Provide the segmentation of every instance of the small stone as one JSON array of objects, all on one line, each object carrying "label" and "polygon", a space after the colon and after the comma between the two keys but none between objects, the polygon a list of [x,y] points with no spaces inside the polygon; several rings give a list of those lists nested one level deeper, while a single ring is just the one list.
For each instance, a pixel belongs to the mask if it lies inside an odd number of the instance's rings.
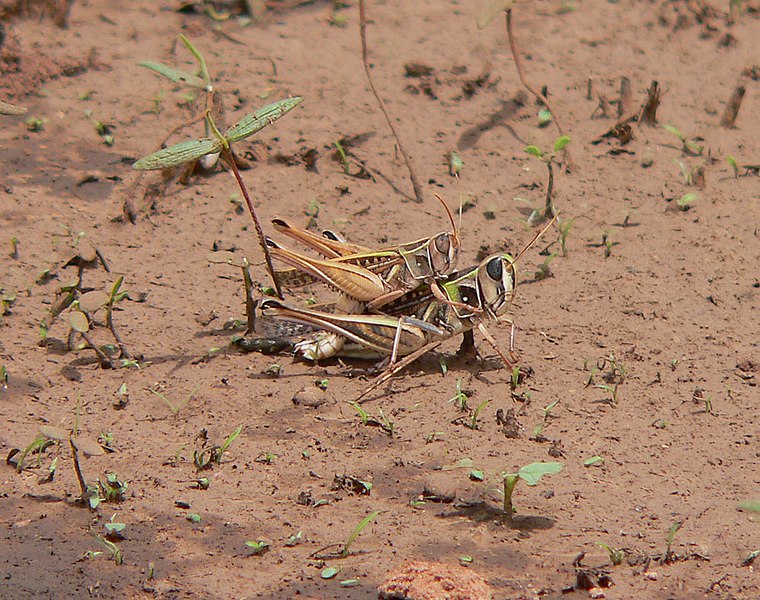
[{"label": "small stone", "polygon": [[597,587],[594,587],[589,590],[588,595],[589,593],[589,598],[594,599],[602,599],[606,598],[606,596],[603,590]]},{"label": "small stone", "polygon": [[645,572],[644,575],[646,579],[654,581],[658,580],[658,574],[655,572]]},{"label": "small stone", "polygon": [[292,399],[293,404],[303,406],[309,408],[317,408],[326,403],[328,399],[325,392],[316,387],[305,387],[295,393]]}]

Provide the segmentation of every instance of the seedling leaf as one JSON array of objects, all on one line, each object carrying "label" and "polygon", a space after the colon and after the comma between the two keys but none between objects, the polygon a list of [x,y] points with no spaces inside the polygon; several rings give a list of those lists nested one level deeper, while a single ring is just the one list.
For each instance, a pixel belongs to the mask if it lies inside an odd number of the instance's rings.
[{"label": "seedling leaf", "polygon": [[77,310],[78,311],[72,311],[69,316],[69,323],[72,329],[80,333],[86,333],[89,329],[89,323],[86,315],[82,312]]},{"label": "seedling leaf", "polygon": [[698,194],[694,193],[687,193],[677,200],[677,204],[680,210],[687,210],[693,202],[698,199]]},{"label": "seedling leaf", "polygon": [[559,473],[563,467],[562,463],[555,462],[548,462],[544,463],[538,462],[521,467],[517,474],[522,479],[529,485],[533,486],[537,484],[544,475]]},{"label": "seedling leaf", "polygon": [[339,573],[339,569],[335,567],[327,567],[321,571],[320,575],[322,579],[330,579],[335,577]]},{"label": "seedling leaf", "polygon": [[64,441],[69,439],[70,435],[68,431],[62,428],[53,426],[43,425],[39,429],[40,433],[46,438],[55,440],[60,441]]},{"label": "seedling leaf", "polygon": [[532,156],[540,159],[543,158],[544,153],[540,148],[534,145],[530,145],[525,147],[525,152]]},{"label": "seedling leaf", "polygon": [[748,500],[740,503],[737,507],[741,510],[754,512],[760,513],[760,500]]},{"label": "seedling leaf", "polygon": [[99,456],[105,454],[105,452],[101,445],[95,441],[87,438],[76,437],[71,439],[72,444],[80,451],[84,454],[90,456]]},{"label": "seedling leaf", "polygon": [[562,150],[570,143],[571,139],[569,136],[564,135],[557,138],[554,144],[554,152],[557,153]]},{"label": "seedling leaf", "polygon": [[157,151],[137,161],[132,165],[135,170],[155,170],[173,167],[185,163],[195,161],[208,154],[220,151],[222,147],[222,142],[217,139],[204,138],[199,140],[192,140],[181,142],[175,145]]},{"label": "seedling leaf", "polygon": [[350,547],[359,535],[382,511],[380,510],[374,510],[362,519],[347,539],[341,552],[341,556],[345,558],[350,553]]},{"label": "seedling leaf", "polygon": [[596,455],[595,455],[584,461],[584,466],[588,467],[593,466],[600,465],[604,464],[604,458],[600,456]]},{"label": "seedling leaf", "polygon": [[224,135],[230,144],[246,138],[274,122],[303,101],[303,97],[291,97],[269,105],[253,113],[246,116],[228,129]]},{"label": "seedling leaf", "polygon": [[493,0],[485,9],[478,14],[477,19],[477,27],[481,30],[488,26],[500,13],[511,10],[515,0]]},{"label": "seedling leaf", "polygon": [[138,65],[149,69],[169,79],[175,83],[186,85],[190,87],[201,89],[205,87],[204,81],[199,77],[195,75],[160,63],[149,61],[139,62]]}]

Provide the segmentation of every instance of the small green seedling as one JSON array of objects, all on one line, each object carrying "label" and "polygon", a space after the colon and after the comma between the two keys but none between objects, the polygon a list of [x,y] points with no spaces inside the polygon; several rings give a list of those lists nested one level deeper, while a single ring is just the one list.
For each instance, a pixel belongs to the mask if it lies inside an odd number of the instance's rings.
[{"label": "small green seedling", "polygon": [[453,150],[447,154],[448,162],[449,174],[454,177],[459,175],[464,165],[464,163],[456,151]]},{"label": "small green seedling", "polygon": [[149,388],[148,390],[164,402],[169,408],[173,416],[176,416],[181,409],[189,404],[190,401],[197,397],[197,393],[201,386],[199,385],[194,388],[186,398],[175,405],[165,394]]},{"label": "small green seedling", "polygon": [[207,92],[207,103],[203,116],[206,127],[206,137],[182,142],[155,152],[135,162],[132,167],[138,170],[160,170],[209,158],[221,154],[229,166],[245,200],[253,221],[269,274],[272,279],[277,296],[283,298],[279,282],[276,277],[264,234],[249,193],[238,168],[232,145],[256,133],[274,122],[301,103],[304,98],[298,97],[288,98],[269,105],[262,109],[246,116],[222,133],[219,128],[213,114],[215,105],[213,101],[214,92],[203,55],[183,36],[179,37],[198,62],[200,69],[200,76],[188,73],[157,63],[141,63],[145,66],[174,81]]},{"label": "small green seedling", "polygon": [[677,200],[677,205],[679,210],[684,212],[689,210],[694,202],[699,198],[698,194],[694,193],[687,193]]},{"label": "small green seedling", "polygon": [[548,278],[553,276],[550,266],[550,264],[557,255],[557,252],[552,252],[543,262],[536,270],[533,276],[535,281],[540,281]]},{"label": "small green seedling", "polygon": [[625,557],[625,550],[621,549],[618,549],[601,542],[597,542],[596,545],[601,548],[607,551],[609,555],[610,561],[612,565],[617,566],[621,564]]},{"label": "small green seedling", "polygon": [[674,522],[669,529],[668,533],[666,537],[666,552],[662,558],[662,562],[668,564],[674,561],[676,558],[675,554],[672,550],[672,545],[673,545],[676,533],[678,532],[683,525],[683,521],[679,522]]},{"label": "small green seedling", "polygon": [[[327,558],[345,558],[349,556],[351,547],[357,538],[365,528],[371,524],[383,511],[379,510],[374,510],[364,517],[354,529],[344,543],[340,544],[333,544],[319,550],[312,554],[313,557],[324,559]],[[335,552],[326,553],[324,552],[332,548],[337,548]]]},{"label": "small green seedling", "polygon": [[245,543],[246,547],[251,548],[251,556],[259,556],[265,554],[269,549],[269,544],[261,540],[255,541],[246,541]]},{"label": "small green seedling", "polygon": [[5,365],[1,365],[0,368],[0,389],[4,390],[8,388],[9,378],[9,373]]},{"label": "small green seedling", "polygon": [[598,455],[595,455],[585,460],[583,464],[585,467],[598,466],[602,466],[605,461],[603,457]]},{"label": "small green seedling", "polygon": [[558,154],[571,142],[570,136],[562,135],[555,140],[552,152],[541,150],[537,145],[530,145],[525,147],[525,152],[530,155],[542,161],[546,167],[548,172],[548,180],[546,192],[545,208],[541,216],[541,220],[547,220],[555,217],[555,211],[553,207],[554,187],[554,165],[558,164],[555,159]]},{"label": "small green seedling", "polygon": [[221,445],[216,445],[206,446],[207,438],[202,435],[203,445],[202,449],[194,449],[193,460],[195,466],[198,471],[209,469],[215,464],[221,464],[223,456],[242,431],[243,426],[242,424],[227,437]]},{"label": "small green seedling", "polygon": [[684,154],[695,156],[701,156],[705,148],[694,141],[689,139],[676,127],[672,125],[664,125],[663,128],[678,138],[682,145],[681,149]]},{"label": "small green seedling", "polygon": [[124,532],[126,528],[126,524],[124,523],[114,521],[117,513],[114,513],[108,522],[104,524],[106,532],[106,538],[112,541],[119,541],[125,539]]},{"label": "small green seedling", "polygon": [[106,482],[98,481],[98,485],[100,489],[100,493],[105,502],[116,503],[123,501],[128,487],[128,483],[120,480],[116,474],[111,472],[106,474]]},{"label": "small green seedling", "polygon": [[598,384],[593,387],[603,390],[609,393],[610,397],[608,403],[613,406],[617,406],[617,392],[619,384],[616,383],[612,385],[606,384]]},{"label": "small green seedling", "polygon": [[470,421],[465,423],[467,427],[474,430],[478,430],[478,418],[480,414],[485,407],[491,400],[486,399],[477,406],[470,416]]},{"label": "small green seedling", "polygon": [[734,175],[734,179],[739,177],[739,170],[740,168],[738,163],[734,157],[730,156],[729,155],[726,159],[726,160],[731,167],[733,171]]},{"label": "small green seedling", "polygon": [[455,395],[450,398],[447,402],[450,403],[454,403],[457,408],[462,412],[467,412],[469,408],[467,401],[469,397],[468,393],[462,389],[462,379],[457,377],[456,386],[456,391]]},{"label": "small green seedling", "polygon": [[541,478],[545,475],[559,473],[563,467],[562,463],[554,462],[536,462],[521,467],[517,473],[508,473],[504,472],[501,474],[503,486],[503,506],[504,516],[511,522],[516,509],[514,508],[512,498],[515,487],[520,480],[524,480],[527,485],[533,486],[537,485]]},{"label": "small green seedling", "polygon": [[44,119],[37,117],[28,117],[25,122],[27,129],[31,132],[41,132],[44,128]]},{"label": "small green seedling", "polygon": [[[114,543],[99,535],[95,535],[96,540],[107,550],[116,565],[121,565],[123,562],[123,554],[120,548]],[[94,557],[102,553],[92,551],[86,554],[89,556]]]},{"label": "small green seedling", "polygon": [[567,257],[566,240],[568,235],[575,221],[575,217],[568,219],[561,219],[558,215],[558,219],[557,221],[560,234],[561,252],[563,257]]}]

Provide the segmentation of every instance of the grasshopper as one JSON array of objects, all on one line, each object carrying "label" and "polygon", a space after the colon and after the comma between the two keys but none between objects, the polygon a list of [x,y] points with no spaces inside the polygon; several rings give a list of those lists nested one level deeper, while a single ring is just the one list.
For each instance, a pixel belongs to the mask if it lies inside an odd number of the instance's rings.
[{"label": "grasshopper", "polygon": [[[419,357],[440,345],[446,339],[478,329],[509,369],[513,369],[514,324],[510,338],[510,359],[504,355],[483,323],[506,315],[514,298],[516,283],[516,262],[553,223],[554,219],[514,258],[508,254],[490,255],[477,266],[438,279],[407,293],[384,306],[384,314],[345,314],[338,305],[333,313],[293,307],[279,301],[265,299],[258,307],[264,319],[287,323],[292,334],[294,323],[324,332],[314,338],[298,342],[295,346],[296,353],[311,361],[338,355],[361,358],[389,357],[386,369],[360,397],[365,395]],[[397,362],[399,355],[405,359]]]},{"label": "grasshopper", "polygon": [[[336,355],[360,358],[389,357],[386,370],[366,393],[421,356],[452,337],[477,328],[494,348],[506,365],[511,369],[513,362],[503,354],[482,321],[496,319],[506,314],[513,299],[516,280],[516,271],[513,258],[507,254],[497,254],[487,258],[476,267],[452,275],[438,282],[432,283],[428,290],[420,289],[387,306],[394,312],[413,310],[412,314],[344,314],[297,308],[275,300],[264,300],[259,307],[263,318],[305,325],[328,333],[297,343],[294,350],[306,359],[314,361]],[[398,363],[397,357],[407,357]]]},{"label": "grasshopper", "polygon": [[455,268],[460,248],[459,232],[451,212],[441,198],[436,196],[445,208],[453,230],[397,246],[375,251],[347,242],[330,232],[321,237],[307,231],[290,226],[283,219],[275,219],[272,224],[276,230],[321,254],[325,258],[313,258],[282,247],[269,239],[268,243],[272,257],[291,266],[291,269],[277,271],[277,277],[287,287],[293,288],[317,281],[324,283],[353,298],[366,303],[366,310],[371,311],[377,310],[426,282],[445,276]]}]

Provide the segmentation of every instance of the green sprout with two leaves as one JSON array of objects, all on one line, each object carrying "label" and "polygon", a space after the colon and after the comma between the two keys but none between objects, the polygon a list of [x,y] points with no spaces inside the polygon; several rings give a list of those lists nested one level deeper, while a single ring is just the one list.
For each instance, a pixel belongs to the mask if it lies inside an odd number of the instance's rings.
[{"label": "green sprout with two leaves", "polygon": [[[212,108],[208,102],[203,116],[207,129],[207,137],[185,141],[157,151],[136,161],[132,167],[138,170],[160,170],[196,161],[219,153],[228,164],[242,193],[253,220],[260,245],[266,261],[267,269],[272,279],[277,296],[282,299],[282,291],[274,270],[264,234],[247,187],[244,182],[236,163],[233,144],[247,138],[268,126],[301,103],[303,98],[297,96],[278,101],[244,117],[222,133],[218,127]],[[201,54],[183,35],[179,37],[199,62],[199,76],[157,63],[144,63],[142,64],[176,82],[203,89],[209,94],[214,94],[205,60]]]},{"label": "green sprout with two leaves", "polygon": [[554,166],[559,164],[556,160],[557,155],[564,150],[571,141],[570,137],[566,135],[561,135],[554,142],[552,151],[545,151],[535,145],[529,145],[524,148],[525,152],[543,162],[546,167],[548,174],[545,205],[543,212],[534,211],[528,221],[532,223],[538,223],[555,217],[555,211],[553,206],[554,188]]},{"label": "green sprout with two leaves", "polygon": [[517,483],[521,480],[531,487],[537,485],[543,476],[558,473],[562,470],[563,466],[560,462],[535,462],[522,467],[515,473],[509,473],[505,472],[501,473],[503,489],[503,507],[504,515],[510,523],[516,510],[514,507],[512,498]]}]

